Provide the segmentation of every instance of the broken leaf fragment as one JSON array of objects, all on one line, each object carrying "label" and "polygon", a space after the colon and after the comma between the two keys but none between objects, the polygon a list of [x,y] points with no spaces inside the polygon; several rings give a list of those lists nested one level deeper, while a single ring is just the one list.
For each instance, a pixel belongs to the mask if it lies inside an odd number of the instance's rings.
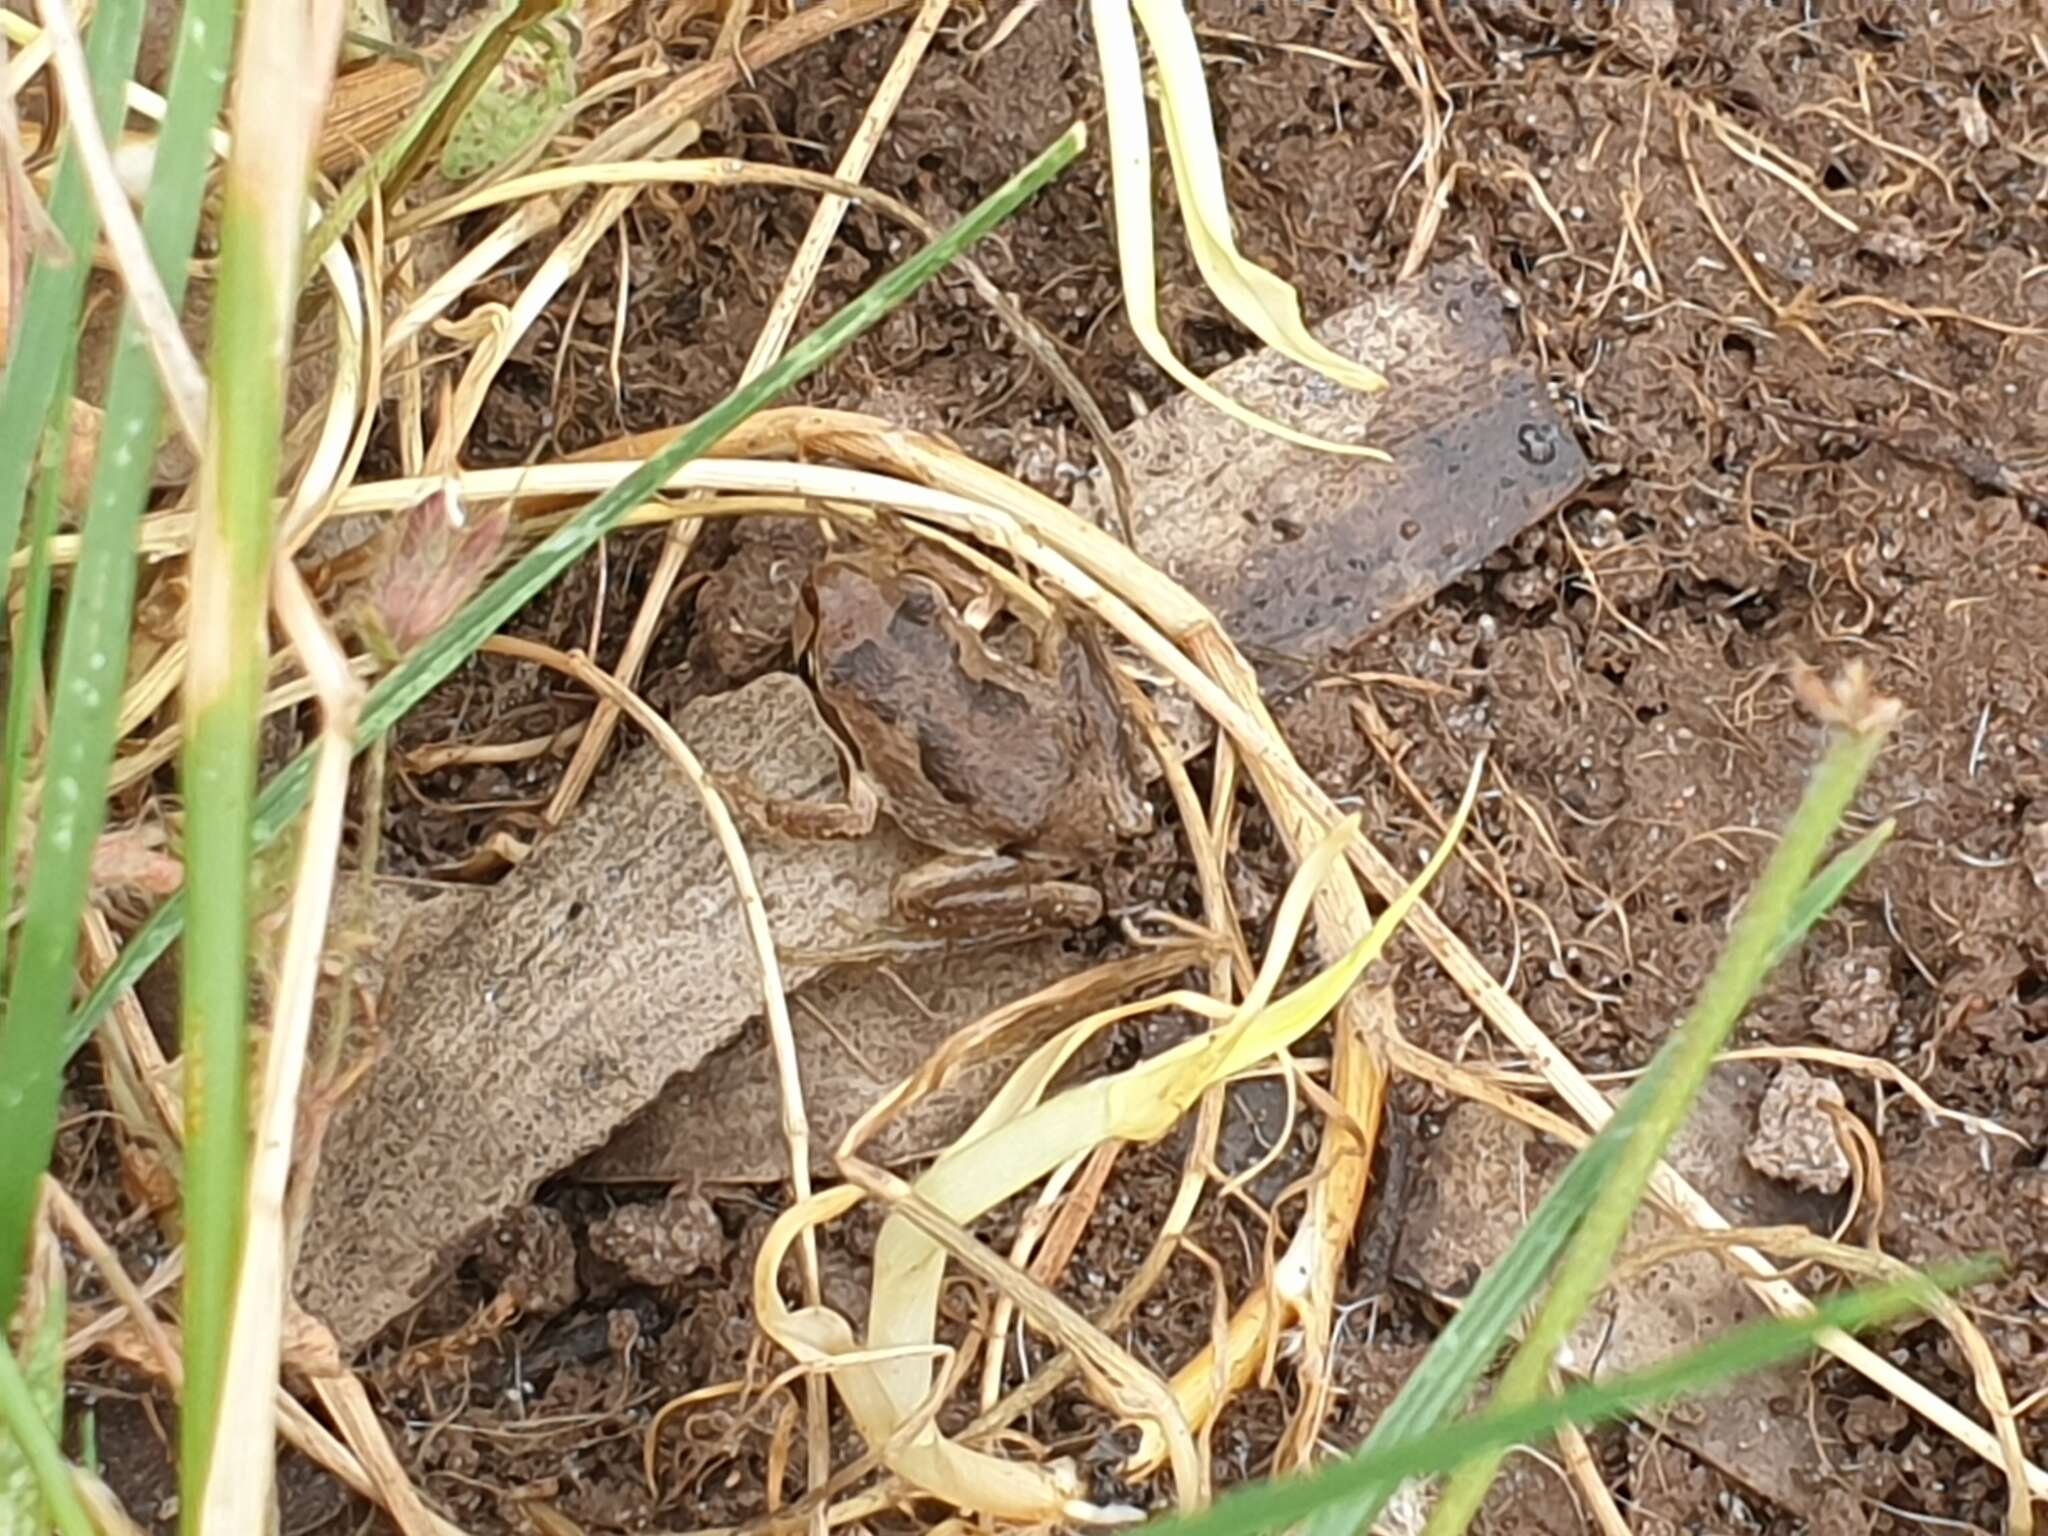
[{"label": "broken leaf fragment", "polygon": [[546,134],[575,95],[577,31],[565,5],[557,13],[528,28],[513,40],[477,95],[450,131],[439,162],[443,175],[456,182],[467,181],[502,167]]}]

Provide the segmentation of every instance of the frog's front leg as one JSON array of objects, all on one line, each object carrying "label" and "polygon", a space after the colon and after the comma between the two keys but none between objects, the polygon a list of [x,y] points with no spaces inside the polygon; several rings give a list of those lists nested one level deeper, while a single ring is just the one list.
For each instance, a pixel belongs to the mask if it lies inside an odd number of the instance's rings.
[{"label": "frog's front leg", "polygon": [[757,826],[800,841],[850,840],[868,836],[878,823],[879,798],[871,781],[857,770],[848,774],[846,798],[838,801],[776,798],[762,794],[749,783],[728,780],[719,783],[720,792],[741,815]]},{"label": "frog's front leg", "polygon": [[929,933],[965,937],[1087,927],[1102,918],[1103,902],[1100,892],[1087,884],[1050,877],[1061,872],[1058,866],[999,854],[940,856],[900,875],[892,887],[892,904],[899,920]]}]

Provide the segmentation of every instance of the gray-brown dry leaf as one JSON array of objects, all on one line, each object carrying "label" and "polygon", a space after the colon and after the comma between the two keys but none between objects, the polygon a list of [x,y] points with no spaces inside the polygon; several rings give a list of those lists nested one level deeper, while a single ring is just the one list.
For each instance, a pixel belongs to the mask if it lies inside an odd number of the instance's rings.
[{"label": "gray-brown dry leaf", "polygon": [[[1212,608],[1247,652],[1325,653],[1351,648],[1388,617],[1427,598],[1556,506],[1584,481],[1586,460],[1533,370],[1509,343],[1499,280],[1470,258],[1457,257],[1380,291],[1313,329],[1344,354],[1380,361],[1393,386],[1377,397],[1346,390],[1265,349],[1219,369],[1212,382],[1248,406],[1325,437],[1384,448],[1394,462],[1376,463],[1299,447],[1246,427],[1192,396],[1181,395],[1116,436],[1132,470],[1136,548]],[[1109,511],[1099,487],[1083,486],[1079,509],[1105,523]]]},{"label": "gray-brown dry leaf", "polygon": [[[514,876],[475,899],[439,901],[404,917],[401,949],[385,968],[382,1055],[359,1093],[338,1115],[330,1134],[297,1279],[300,1302],[328,1322],[346,1349],[356,1349],[417,1297],[442,1257],[548,1177],[598,1146],[677,1074],[698,1064],[761,1009],[761,985],[732,881],[697,798],[658,752],[633,754]],[[776,798],[831,798],[841,793],[839,758],[806,686],[781,673],[685,709],[678,726],[714,775],[745,775],[757,793]],[[751,837],[757,877],[778,940],[795,949],[839,946],[887,920],[890,882],[918,858],[908,841],[885,831],[857,842],[790,843]],[[793,964],[784,979],[794,989],[816,972]]]},{"label": "gray-brown dry leaf", "polygon": [[[1052,939],[1003,950],[940,955],[901,963],[890,974],[873,967],[848,968],[816,981],[791,1000],[790,1018],[804,1076],[816,1169],[830,1171],[833,1146],[861,1113],[915,1069],[952,1033],[1004,1003],[1029,995],[1078,968],[1060,940]],[[757,1019],[739,1036],[666,1088],[660,1097],[577,1169],[580,1177],[602,1182],[629,1183],[697,1180],[709,1183],[773,1182],[787,1177],[787,1150],[779,1128],[779,1094],[762,1022]],[[862,1156],[885,1163],[946,1146],[963,1130],[1031,1042],[979,1059],[870,1142]]]}]

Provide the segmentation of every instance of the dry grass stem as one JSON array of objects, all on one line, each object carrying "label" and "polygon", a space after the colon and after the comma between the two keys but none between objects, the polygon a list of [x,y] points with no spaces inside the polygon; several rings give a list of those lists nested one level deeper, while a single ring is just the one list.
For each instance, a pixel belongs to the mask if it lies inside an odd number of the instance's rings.
[{"label": "dry grass stem", "polygon": [[39,0],[54,69],[63,95],[71,135],[129,303],[158,372],[174,421],[195,452],[205,447],[206,379],[184,336],[155,267],[101,131],[81,40],[67,0]]},{"label": "dry grass stem", "polygon": [[[305,820],[253,1124],[255,1137],[246,1206],[248,1226],[235,1304],[229,1360],[230,1390],[220,1423],[224,1445],[263,1446],[272,1440],[274,1391],[296,1235],[286,1230],[286,1193],[293,1157],[298,1108],[342,837],[355,729],[364,691],[295,567],[284,557],[274,565],[273,609],[302,662],[322,708],[312,801]],[[217,1472],[208,1489],[210,1517],[222,1521],[261,1520],[269,1492],[245,1471]],[[234,1465],[232,1456],[215,1465]]]}]

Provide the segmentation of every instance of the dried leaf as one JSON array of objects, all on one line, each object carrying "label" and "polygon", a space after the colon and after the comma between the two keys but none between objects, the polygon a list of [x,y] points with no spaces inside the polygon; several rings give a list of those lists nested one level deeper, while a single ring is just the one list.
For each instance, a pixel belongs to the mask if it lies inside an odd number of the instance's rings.
[{"label": "dried leaf", "polygon": [[1298,295],[1290,285],[1237,250],[1195,31],[1181,0],[1131,0],[1154,53],[1162,119],[1181,208],[1194,255],[1208,285],[1234,317],[1269,346],[1346,387],[1366,393],[1382,391],[1387,383],[1380,374],[1329,349],[1310,334],[1301,317]]},{"label": "dried leaf", "polygon": [[440,627],[483,585],[503,545],[509,525],[509,508],[502,504],[476,519],[466,514],[456,483],[451,480],[398,515],[387,531],[359,613],[368,641],[385,659],[395,661]]}]

